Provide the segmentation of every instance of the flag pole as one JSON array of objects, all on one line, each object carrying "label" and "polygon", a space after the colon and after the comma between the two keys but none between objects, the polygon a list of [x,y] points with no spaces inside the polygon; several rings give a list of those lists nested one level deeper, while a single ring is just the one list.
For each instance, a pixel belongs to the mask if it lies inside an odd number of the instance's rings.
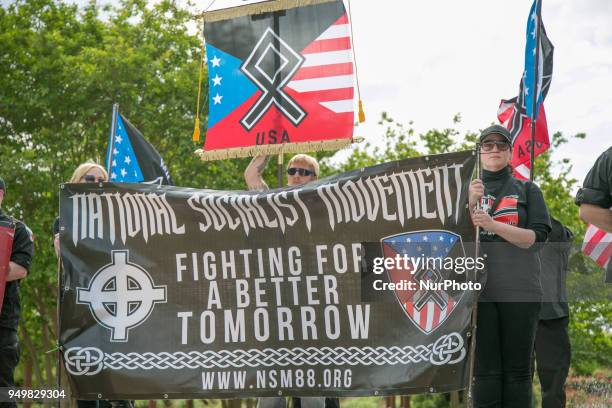
[{"label": "flag pole", "polygon": [[114,103],[113,105],[111,125],[110,136],[109,151],[107,155],[107,159],[106,168],[108,174],[112,173],[111,172],[111,166],[113,154],[115,137],[116,135],[116,128],[118,117],[118,103]]},{"label": "flag pole", "polygon": [[[278,188],[283,187],[283,166],[284,162],[283,151],[282,148],[278,155],[277,166],[277,180]],[[275,33],[280,33],[279,13],[275,13],[273,19],[273,27]],[[280,55],[277,53],[275,53],[274,64],[275,70],[279,70],[281,68]],[[274,38],[274,45],[276,49],[280,49],[280,40],[276,35]],[[275,76],[274,81],[274,86],[277,87],[279,86],[280,76]]]},{"label": "flag pole", "polygon": [[283,186],[283,167],[284,165],[283,154],[282,152],[278,154],[277,169],[277,178],[278,188],[284,187]]},{"label": "flag pole", "polygon": [[537,110],[538,90],[537,88],[538,84],[538,74],[540,54],[541,21],[541,0],[536,0],[536,8],[535,12],[537,17],[535,49],[534,77],[532,90],[533,94],[532,102],[531,123],[531,132],[530,161],[531,165],[530,174],[530,181],[533,181],[535,170],[535,135],[537,123],[537,116],[536,108]]},{"label": "flag pole", "polygon": [[[471,335],[470,344],[470,349],[468,375],[467,404],[465,408],[473,408],[474,400],[473,395],[476,343],[478,296],[476,296],[474,300],[474,304],[472,308],[471,323],[471,329],[469,333]],[[480,143],[476,143],[476,171],[478,179],[482,180],[482,171],[480,161]],[[480,227],[476,225],[475,232],[475,258],[478,258],[479,253],[480,235]],[[474,268],[474,280],[478,280],[477,272]],[[476,209],[480,209],[480,199],[476,204]],[[469,203],[468,205],[468,212],[469,210]]]},{"label": "flag pole", "polygon": [[[61,382],[62,364],[61,360],[62,348],[60,344],[60,337],[61,315],[61,296],[63,283],[61,270],[61,254],[62,253],[58,254],[57,269],[57,284],[56,289],[57,293],[56,306],[56,344],[57,348],[56,363],[56,376],[57,374],[56,383],[57,389],[61,391]],[[58,396],[56,403],[57,408],[61,408],[61,400]]]}]

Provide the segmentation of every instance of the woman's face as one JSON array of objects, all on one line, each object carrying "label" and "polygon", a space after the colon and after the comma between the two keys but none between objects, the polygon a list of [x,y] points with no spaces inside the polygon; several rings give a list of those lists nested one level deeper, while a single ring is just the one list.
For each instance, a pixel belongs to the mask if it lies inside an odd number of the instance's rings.
[{"label": "woman's face", "polygon": [[482,164],[484,169],[490,171],[497,171],[502,169],[508,165],[512,156],[512,151],[511,147],[503,136],[498,134],[493,134],[486,137],[481,144],[481,148],[480,155]]},{"label": "woman's face", "polygon": [[103,182],[107,181],[107,180],[102,170],[97,167],[92,167],[92,168],[88,170],[86,174],[79,180],[79,183],[96,182]]}]

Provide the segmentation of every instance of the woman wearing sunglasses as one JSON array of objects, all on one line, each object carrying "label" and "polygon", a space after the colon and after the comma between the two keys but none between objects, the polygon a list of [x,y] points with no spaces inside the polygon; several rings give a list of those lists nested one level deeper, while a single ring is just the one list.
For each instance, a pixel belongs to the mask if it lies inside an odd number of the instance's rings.
[{"label": "woman wearing sunglasses", "polygon": [[515,179],[509,164],[512,156],[511,136],[507,129],[498,124],[484,130],[480,137],[480,150],[483,178],[473,180],[469,188],[469,204],[474,225],[480,227],[480,239],[487,264],[487,279],[478,303],[474,401],[474,407],[529,407],[531,403],[531,362],[542,294],[539,278],[540,264],[537,251],[541,243],[545,241],[551,229],[548,211],[540,189],[532,182]]},{"label": "woman wearing sunglasses", "polygon": [[[88,161],[78,166],[70,178],[69,183],[85,183],[104,182],[108,181],[108,175],[105,169],[98,164],[92,161]],[[59,258],[59,217],[55,219],[53,228],[54,240],[54,246],[56,254]]]}]

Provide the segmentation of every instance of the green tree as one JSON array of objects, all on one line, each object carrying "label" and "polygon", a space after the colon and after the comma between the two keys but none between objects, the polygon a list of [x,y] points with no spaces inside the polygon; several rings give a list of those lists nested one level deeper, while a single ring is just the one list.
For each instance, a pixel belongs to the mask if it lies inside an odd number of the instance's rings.
[{"label": "green tree", "polygon": [[35,257],[30,276],[22,284],[23,323],[21,327],[23,375],[28,382],[31,375],[35,384],[51,383],[54,355],[39,352],[54,349],[55,325],[56,262],[52,247],[51,227],[57,214],[59,184],[67,180],[77,165],[88,159],[103,161],[109,132],[112,103],[119,102],[121,110],[159,150],[177,184],[214,188],[235,188],[240,160],[204,164],[191,153],[198,147],[191,142],[198,77],[200,40],[188,32],[187,25],[193,17],[170,1],[163,1],[150,8],[142,0],[124,0],[115,7],[105,6],[102,10],[94,0],[83,8],[49,0],[19,0],[0,10],[0,102],[0,172],[9,185],[4,209],[26,222],[36,235]]},{"label": "green tree", "polygon": [[[0,8],[0,162],[0,173],[9,185],[4,209],[27,222],[37,237],[35,258],[31,273],[22,285],[23,322],[21,332],[24,349],[18,379],[34,386],[52,383],[54,369],[53,354],[40,353],[54,348],[57,263],[52,247],[51,227],[58,210],[59,184],[67,180],[78,164],[88,159],[103,160],[109,131],[112,103],[119,103],[120,109],[162,154],[177,185],[225,190],[244,188],[242,173],[249,159],[203,163],[192,154],[198,146],[191,143],[200,57],[200,39],[186,28],[195,21],[189,13],[177,7],[174,1],[164,0],[150,7],[145,0],[122,0],[115,6],[100,7],[94,0],[82,8],[52,0],[18,0]],[[416,134],[410,121],[407,126],[384,114],[380,120],[383,144],[357,146],[346,159],[335,160],[330,152],[317,153],[324,175],[392,160],[471,148],[476,138],[476,133],[461,134],[453,127]],[[571,307],[576,317],[572,320],[575,366],[587,373],[597,366],[610,365],[610,307],[589,303]],[[553,213],[576,232],[576,243],[581,241],[585,226],[580,222],[570,193],[577,182],[569,178],[569,161],[553,164],[548,153],[537,158],[538,181]],[[596,286],[601,273],[592,262],[579,254],[572,257],[572,266],[584,280],[575,282],[576,287]],[[272,162],[266,176],[269,186],[277,185]],[[553,137],[553,150],[568,140],[560,133]],[[453,123],[458,124],[461,117],[457,114]],[[201,118],[206,117],[206,104]]]}]

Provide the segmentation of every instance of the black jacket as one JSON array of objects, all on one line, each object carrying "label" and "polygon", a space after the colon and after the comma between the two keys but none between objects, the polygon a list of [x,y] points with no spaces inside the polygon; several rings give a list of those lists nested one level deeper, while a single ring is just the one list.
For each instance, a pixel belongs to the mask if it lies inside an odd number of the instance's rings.
[{"label": "black jacket", "polygon": [[558,319],[569,315],[569,310],[567,302],[566,277],[568,268],[568,262],[572,245],[573,233],[557,220],[551,217],[552,229],[548,241],[544,245],[540,254],[542,265],[541,281],[543,292],[542,306],[540,310],[540,319],[545,320]]},{"label": "black jacket", "polygon": [[533,183],[512,178],[509,167],[497,172],[484,171],[483,178],[485,193],[481,200],[481,208],[489,212],[494,220],[522,228],[534,230],[537,242],[529,249],[523,249],[509,243],[498,235],[482,230],[480,235],[483,251],[487,257],[487,278],[480,300],[491,301],[541,301],[542,291],[539,277],[541,266],[538,252],[543,242],[545,242],[551,229],[549,214],[541,190]]},{"label": "black jacket", "polygon": [[578,192],[575,201],[577,205],[583,204],[590,204],[599,206],[603,208],[608,208],[612,207],[612,146],[606,151],[600,155],[584,180],[583,187]]}]

